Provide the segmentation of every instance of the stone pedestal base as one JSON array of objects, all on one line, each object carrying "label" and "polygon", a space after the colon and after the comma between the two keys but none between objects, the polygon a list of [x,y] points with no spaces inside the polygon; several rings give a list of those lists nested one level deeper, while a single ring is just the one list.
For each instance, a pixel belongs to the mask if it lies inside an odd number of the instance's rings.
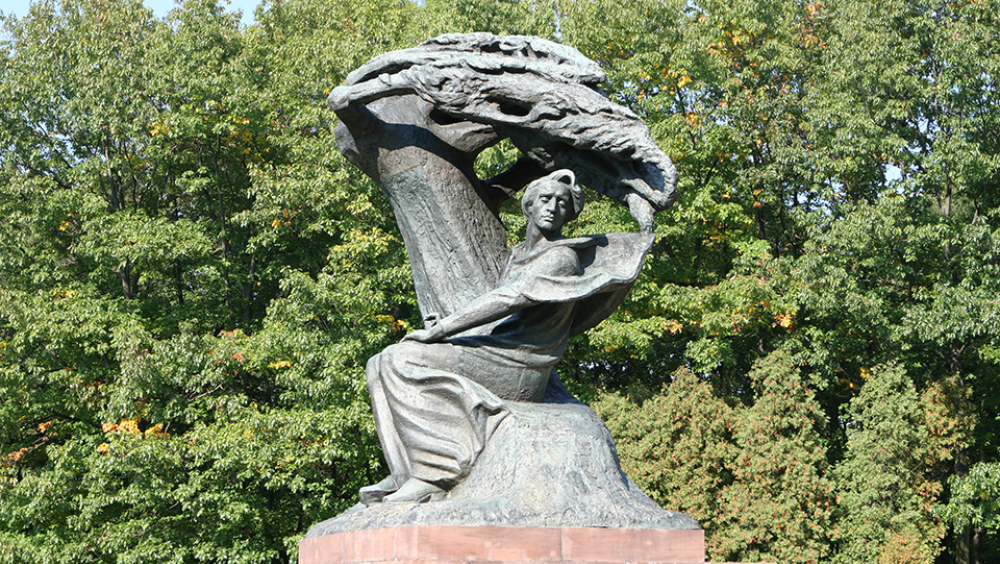
[{"label": "stone pedestal base", "polygon": [[435,564],[504,563],[581,563],[606,564],[630,562],[692,564],[705,562],[704,531],[697,530],[507,527],[411,526],[336,533],[304,539],[300,545],[299,564],[348,564],[431,563]]}]

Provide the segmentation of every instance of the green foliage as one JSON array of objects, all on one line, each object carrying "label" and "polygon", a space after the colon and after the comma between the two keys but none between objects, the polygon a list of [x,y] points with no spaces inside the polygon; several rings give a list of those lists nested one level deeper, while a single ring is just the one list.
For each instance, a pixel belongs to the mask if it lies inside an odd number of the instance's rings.
[{"label": "green foliage", "polygon": [[733,408],[713,393],[710,385],[689,370],[679,369],[673,376],[673,381],[662,392],[641,402],[618,394],[604,394],[593,406],[614,436],[624,471],[659,504],[688,514],[697,520],[709,531],[721,509],[718,492],[733,480],[728,466],[733,457],[732,430],[734,423]]},{"label": "green foliage", "polygon": [[966,477],[953,476],[951,480],[952,496],[943,513],[945,519],[958,525],[971,525],[984,527],[994,532],[1000,530],[1000,469],[996,463],[979,463],[972,467]]},{"label": "green foliage", "polygon": [[[820,408],[814,429],[833,469],[853,459],[843,412],[881,362],[911,375],[926,420],[907,420],[911,433],[926,433],[935,455],[923,454],[911,470],[917,476],[900,490],[937,508],[950,495],[945,477],[964,475],[971,462],[997,460],[997,359],[997,165],[995,80],[1000,59],[996,3],[759,2],[699,3],[645,0],[621,6],[603,2],[571,2],[561,5],[563,38],[603,64],[611,77],[610,96],[641,114],[681,172],[680,201],[658,220],[656,245],[630,298],[616,316],[573,345],[565,378],[597,398],[603,388],[654,403],[671,394],[659,389],[679,366],[691,369],[728,404],[753,404],[753,364],[781,350],[790,354]],[[982,528],[963,546],[961,529],[945,540],[940,521],[880,537],[872,547],[886,561],[921,561],[954,541],[949,557],[966,563],[991,552]],[[812,537],[818,560],[838,559],[840,550],[854,550],[842,526]],[[836,493],[849,486],[848,471],[824,475]],[[850,495],[842,494],[833,514],[813,515],[803,520],[830,523]],[[748,483],[767,483],[767,468],[762,466]],[[885,518],[905,521],[902,508],[892,508]],[[754,449],[765,450],[780,440],[773,436]],[[623,460],[645,457],[623,448]],[[742,533],[723,534],[735,547]],[[918,489],[922,484],[939,484],[931,494]],[[872,526],[884,533],[892,528],[884,521]]]},{"label": "green foliage", "polygon": [[825,449],[817,428],[824,418],[813,393],[802,380],[799,369],[789,356],[779,351],[761,360],[749,374],[755,398],[752,406],[737,410],[732,441],[739,453],[729,463],[734,482],[722,494],[727,511],[716,519],[716,525],[722,533],[712,540],[718,559],[749,561],[818,562],[831,553],[829,542],[834,483],[826,478],[827,462]]},{"label": "green foliage", "polygon": [[761,361],[751,372],[753,403],[736,402],[731,405],[716,395],[708,383],[686,369],[679,369],[663,392],[638,404],[617,394],[607,394],[593,405],[612,431],[626,472],[661,505],[690,514],[705,528],[708,558],[714,561],[754,561],[815,562],[828,555],[834,483],[826,478],[827,460],[817,428],[823,418],[817,403],[788,355],[778,352]]},{"label": "green foliage", "polygon": [[556,30],[559,13],[558,1],[552,0],[536,0],[528,2],[520,0],[493,0],[486,2],[474,0],[423,0],[423,8],[418,16],[416,28],[420,33],[419,40],[428,39],[444,33],[488,32],[500,35],[533,35],[551,39]]},{"label": "green foliage", "polygon": [[[389,206],[372,182],[339,156],[325,96],[370,57],[445,32],[523,33],[558,39],[600,62],[609,74],[608,96],[638,112],[681,172],[680,201],[658,219],[656,242],[636,287],[611,319],[571,343],[560,369],[567,385],[606,417],[628,473],[662,505],[694,515],[707,530],[710,558],[804,562],[973,562],[995,556],[1000,384],[1000,97],[1000,5],[994,0],[955,2],[588,0],[475,2],[463,0],[265,0],[248,29],[214,0],[189,0],[159,21],[137,0],[39,0],[24,19],[3,18],[0,101],[0,562],[288,562],[307,526],[349,507],[359,487],[384,473],[362,381],[365,361],[419,322],[408,264]],[[626,209],[593,197],[571,235],[634,230]],[[500,143],[475,163],[481,177],[497,174],[518,156],[510,143]],[[514,201],[502,211],[512,245],[522,236],[523,223]]]},{"label": "green foliage", "polygon": [[[0,208],[8,219],[0,227],[0,351],[0,443],[0,562],[274,562],[294,560],[305,528],[352,505],[357,488],[380,477],[378,448],[364,390],[363,367],[367,358],[397,338],[413,308],[408,267],[388,206],[332,150],[333,115],[325,109],[322,91],[337,79],[328,60],[312,62],[272,47],[265,28],[244,29],[213,1],[190,1],[159,22],[137,3],[81,0],[58,5],[39,3],[25,20],[5,20],[0,142],[11,149],[1,156]],[[340,42],[356,44],[357,30],[283,28],[281,40],[291,47],[307,45],[318,36],[340,33]],[[360,62],[386,46],[380,44],[356,55]]]},{"label": "green foliage", "polygon": [[941,483],[928,479],[927,468],[939,462],[940,451],[933,448],[935,442],[927,416],[912,382],[899,365],[881,365],[871,370],[859,394],[848,404],[848,439],[845,460],[834,470],[841,489],[843,515],[839,519],[842,546],[837,558],[841,562],[933,562],[941,548],[939,543],[946,530],[937,512]]}]

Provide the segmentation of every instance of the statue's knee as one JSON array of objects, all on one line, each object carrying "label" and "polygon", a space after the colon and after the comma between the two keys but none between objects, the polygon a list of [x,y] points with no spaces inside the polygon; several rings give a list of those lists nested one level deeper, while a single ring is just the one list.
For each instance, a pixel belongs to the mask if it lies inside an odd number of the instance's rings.
[{"label": "statue's knee", "polygon": [[380,357],[385,353],[379,353],[369,358],[369,359],[366,365],[366,381],[370,389],[373,382],[378,380],[380,369],[379,371]]},{"label": "statue's knee", "polygon": [[[425,345],[411,341],[402,341],[386,348],[374,358],[380,358],[380,362],[390,366],[393,366],[405,360],[419,357],[422,349]],[[369,367],[371,367],[371,361],[369,361]]]},{"label": "statue's knee", "polygon": [[366,367],[366,371],[369,375],[373,372],[377,370],[379,359],[382,353],[380,353],[370,357],[367,362]]}]

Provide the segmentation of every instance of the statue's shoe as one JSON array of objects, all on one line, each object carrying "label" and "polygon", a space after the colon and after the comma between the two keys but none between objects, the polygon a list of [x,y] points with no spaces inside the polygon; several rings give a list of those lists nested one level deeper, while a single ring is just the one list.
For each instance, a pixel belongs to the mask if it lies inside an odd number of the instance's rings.
[{"label": "statue's shoe", "polygon": [[384,497],[382,501],[386,503],[422,503],[430,501],[438,501],[442,500],[447,496],[447,492],[439,487],[415,478],[411,478],[395,492]]},{"label": "statue's shoe", "polygon": [[386,496],[395,492],[399,489],[393,476],[389,475],[378,483],[360,488],[359,493],[359,501],[363,504],[367,506],[377,503],[382,502]]}]

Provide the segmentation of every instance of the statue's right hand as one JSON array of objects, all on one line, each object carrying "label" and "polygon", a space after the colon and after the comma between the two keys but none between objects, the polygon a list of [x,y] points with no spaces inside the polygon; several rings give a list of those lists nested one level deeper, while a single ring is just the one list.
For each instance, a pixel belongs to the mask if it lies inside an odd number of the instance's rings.
[{"label": "statue's right hand", "polygon": [[628,205],[631,214],[640,225],[640,232],[645,233],[652,233],[654,229],[654,218],[655,210],[652,205],[639,194],[635,192],[630,192],[625,196],[625,200]]},{"label": "statue's right hand", "polygon": [[327,99],[328,104],[331,110],[336,111],[346,109],[352,100],[352,90],[351,86],[336,86],[331,92]]},{"label": "statue's right hand", "polygon": [[403,337],[402,341],[415,341],[423,343],[432,343],[440,341],[444,336],[442,331],[434,330],[439,326],[434,326],[429,329],[420,329],[407,334]]}]

